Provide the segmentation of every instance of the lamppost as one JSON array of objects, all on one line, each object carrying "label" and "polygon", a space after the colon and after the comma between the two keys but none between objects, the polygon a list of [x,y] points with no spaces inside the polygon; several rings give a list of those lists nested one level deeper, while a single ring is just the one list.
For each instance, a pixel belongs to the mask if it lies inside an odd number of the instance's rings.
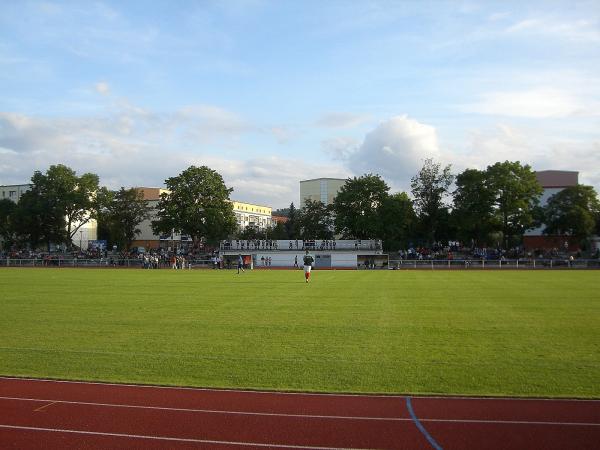
[{"label": "lamppost", "polygon": [[79,230],[80,236],[80,240],[79,247],[81,253],[82,250],[82,238],[83,230]]}]

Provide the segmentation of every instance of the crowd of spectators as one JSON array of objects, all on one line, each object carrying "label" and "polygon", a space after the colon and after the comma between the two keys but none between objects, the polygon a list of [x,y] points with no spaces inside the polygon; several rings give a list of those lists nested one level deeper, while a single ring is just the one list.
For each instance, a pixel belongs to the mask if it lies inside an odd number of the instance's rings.
[{"label": "crowd of spectators", "polygon": [[[524,259],[528,260],[535,259],[575,259],[584,257],[581,251],[571,252],[560,248],[527,250],[520,246],[516,246],[508,249],[502,249],[498,243],[495,247],[479,246],[471,245],[467,246],[463,245],[459,242],[449,242],[448,244],[442,243],[435,243],[432,247],[418,246],[410,246],[409,248],[398,251],[398,258],[402,260],[451,260],[455,259],[464,260],[519,260]],[[600,249],[596,249],[590,256],[593,260],[600,258]]]},{"label": "crowd of spectators", "polygon": [[[83,260],[97,260],[101,263],[114,266],[130,265],[131,261],[138,260],[143,268],[165,268],[174,266],[172,258],[176,258],[175,268],[183,268],[195,261],[196,264],[209,265],[215,268],[221,268],[226,265],[217,249],[190,247],[173,252],[165,248],[150,249],[142,251],[136,248],[129,251],[113,252],[102,249],[77,250],[70,252],[49,252],[25,250],[0,250],[0,259],[34,260],[44,265],[53,265],[60,261]],[[456,241],[434,243],[432,246],[412,246],[389,254],[391,259],[410,260],[478,260],[556,259],[585,258],[600,259],[600,248],[585,256],[581,251],[569,252],[562,248],[526,250],[519,246],[508,249],[502,249],[499,243],[493,247],[469,245]],[[381,240],[346,240],[342,241],[330,240],[287,240],[283,242],[274,240],[231,240],[221,242],[221,250],[237,250],[241,251],[260,250],[270,251],[275,250],[358,250],[362,249],[382,250]]]}]

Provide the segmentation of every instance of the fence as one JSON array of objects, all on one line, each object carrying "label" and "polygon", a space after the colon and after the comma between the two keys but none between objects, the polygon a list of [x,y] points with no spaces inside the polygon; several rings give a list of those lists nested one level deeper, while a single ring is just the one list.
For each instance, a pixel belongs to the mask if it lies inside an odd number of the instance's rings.
[{"label": "fence", "polygon": [[[18,259],[2,258],[0,261],[0,267],[77,267],[81,268],[88,267],[96,267],[100,268],[104,267],[137,268],[143,268],[143,260],[137,259],[112,259],[108,258],[96,259],[78,259],[74,258],[70,259]],[[211,260],[186,260],[186,264],[191,264],[192,268],[203,268],[214,267]],[[159,261],[158,268],[163,269],[171,268],[171,263],[168,261]]]},{"label": "fence", "polygon": [[[495,269],[600,269],[600,259],[577,259],[572,261],[563,259],[525,259],[503,260],[398,260],[390,259],[389,262],[378,263],[372,268],[379,269],[408,270],[413,269],[446,269],[469,270],[476,269],[480,270]],[[108,258],[96,259],[21,259],[1,258],[0,267],[109,267],[132,268],[142,268],[143,261],[138,259],[112,259]],[[212,260],[203,259],[201,260],[186,260],[186,264],[191,264],[192,268],[214,268]],[[158,268],[163,269],[171,269],[171,263],[167,261],[160,261]],[[224,262],[224,267],[233,267]],[[358,269],[364,269],[359,264]]]},{"label": "fence", "polygon": [[600,269],[600,260],[594,259],[577,259],[572,261],[563,259],[527,259],[493,260],[475,259],[473,260],[390,260],[387,268],[396,270],[409,269]]},{"label": "fence", "polygon": [[260,250],[279,251],[314,250],[330,250],[339,251],[343,250],[354,251],[363,250],[382,251],[382,244],[381,240],[372,239],[368,240],[265,240],[259,240],[231,240],[221,241],[220,246],[220,250],[225,251],[249,251]]}]

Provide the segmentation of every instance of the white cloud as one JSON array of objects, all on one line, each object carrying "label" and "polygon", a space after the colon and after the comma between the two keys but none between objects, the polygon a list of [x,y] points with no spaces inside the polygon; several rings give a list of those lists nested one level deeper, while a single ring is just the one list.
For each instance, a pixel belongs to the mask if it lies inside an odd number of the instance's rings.
[{"label": "white cloud", "polygon": [[536,88],[528,90],[516,91],[494,92],[483,94],[479,102],[460,106],[459,109],[465,112],[513,117],[544,118],[559,118],[580,115],[598,115],[597,105],[585,101],[567,91],[551,88]]},{"label": "white cloud", "polygon": [[109,94],[110,90],[108,83],[104,82],[99,82],[95,84],[95,88],[96,92],[101,93],[99,94],[105,95]]},{"label": "white cloud", "polygon": [[451,154],[454,171],[458,173],[467,168],[485,169],[489,165],[507,160],[512,161],[519,161],[524,164],[528,164],[535,170],[571,170],[580,172],[580,183],[592,185],[600,192],[600,173],[597,169],[600,165],[600,140],[583,141],[563,139],[550,136],[542,130],[520,128],[499,123],[495,128],[477,130],[472,132],[466,145],[467,152]]},{"label": "white cloud", "polygon": [[508,18],[511,14],[508,12],[499,12],[491,14],[488,18],[488,20],[492,22],[500,21]]},{"label": "white cloud", "polygon": [[361,141],[351,137],[335,137],[326,139],[321,142],[321,147],[323,151],[335,160],[343,161],[349,158],[351,154],[357,151]]},{"label": "white cloud", "polygon": [[290,142],[293,138],[296,133],[289,128],[284,126],[278,126],[270,128],[269,132],[273,135],[279,144],[286,144]]},{"label": "white cloud", "polygon": [[549,17],[540,17],[522,20],[506,28],[505,32],[509,34],[520,34],[544,36],[552,38],[560,38],[581,43],[600,43],[600,33],[597,20],[583,19],[572,20],[570,21]]},{"label": "white cloud", "polygon": [[[300,179],[322,176],[344,177],[349,174],[346,170],[325,165],[317,166],[299,159],[280,157],[238,157],[238,153],[228,154],[227,149],[231,142],[246,133],[262,133],[260,129],[253,127],[238,115],[218,107],[207,105],[194,105],[169,114],[157,114],[125,103],[109,116],[72,119],[58,118],[47,118],[10,113],[0,113],[0,184],[24,183],[28,181],[35,170],[45,171],[52,164],[65,164],[80,173],[91,172],[99,174],[102,184],[114,188],[122,186],[162,186],[166,178],[176,175],[191,165],[206,165],[220,172],[229,186],[234,188],[233,198],[278,207],[286,207],[291,201],[298,203]],[[236,149],[243,150],[238,144]]]},{"label": "white cloud", "polygon": [[441,159],[441,154],[435,128],[429,125],[421,123],[404,115],[393,117],[379,125],[365,136],[364,140],[360,145],[356,145],[353,141],[342,138],[325,140],[322,145],[330,154],[334,154],[345,163],[354,174],[375,173],[380,175],[393,187],[399,189],[408,189],[410,178],[415,175],[422,165],[424,159],[428,158]]},{"label": "white cloud", "polygon": [[259,157],[242,160],[235,160],[218,157],[206,157],[202,159],[204,163],[220,172],[234,190],[232,198],[242,201],[253,202],[279,207],[287,207],[292,201],[297,207],[299,200],[299,180],[320,177],[332,177],[345,178],[349,175],[347,171],[341,168],[324,165],[315,165],[301,159],[285,158],[275,156]]},{"label": "white cloud", "polygon": [[342,112],[333,112],[325,115],[319,118],[316,123],[317,126],[328,128],[351,128],[359,125],[369,120],[369,116],[363,115],[359,115],[350,113]]}]

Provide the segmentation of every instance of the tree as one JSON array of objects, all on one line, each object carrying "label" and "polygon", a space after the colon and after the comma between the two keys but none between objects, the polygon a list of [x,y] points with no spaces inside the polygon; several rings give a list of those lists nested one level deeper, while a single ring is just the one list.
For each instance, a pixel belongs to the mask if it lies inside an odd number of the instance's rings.
[{"label": "tree", "polygon": [[121,187],[120,191],[112,192],[103,192],[105,207],[102,211],[100,216],[103,222],[109,229],[112,243],[116,244],[121,248],[129,249],[133,241],[141,231],[138,227],[139,224],[150,217],[150,208],[143,197],[143,193],[135,188],[127,189]]},{"label": "tree", "polygon": [[239,231],[237,235],[239,239],[244,240],[255,240],[260,239],[265,236],[263,235],[262,237],[258,228],[253,226],[248,226],[243,229],[243,230]]},{"label": "tree", "polygon": [[431,159],[426,159],[423,166],[417,175],[411,179],[411,189],[414,199],[414,207],[427,241],[431,244],[436,240],[436,232],[439,227],[440,219],[444,212],[443,210],[448,208],[444,200],[449,188],[453,181],[454,177],[451,173],[451,166],[449,165],[442,169],[440,164],[435,162]]},{"label": "tree", "polygon": [[476,245],[484,245],[489,235],[495,229],[494,218],[494,194],[488,185],[486,172],[473,169],[468,169],[456,176],[455,184],[457,189],[453,192],[454,202],[452,214],[452,220],[457,227],[458,236],[461,240],[469,242],[473,240]]},{"label": "tree", "polygon": [[66,227],[65,218],[58,207],[56,199],[49,196],[41,194],[36,186],[22,195],[13,216],[13,221],[16,233],[17,240],[21,246],[28,246],[33,249],[44,243],[49,251],[51,243],[62,243],[66,241]]},{"label": "tree", "polygon": [[214,243],[235,232],[237,228],[236,218],[233,212],[233,206],[228,197],[233,189],[227,188],[221,175],[217,172],[205,166],[198,167],[191,166],[176,177],[168,178],[165,183],[169,193],[162,193],[157,206],[157,215],[158,219],[152,222],[152,227],[155,233],[170,233],[174,231],[191,236],[194,244],[202,238]]},{"label": "tree", "polygon": [[288,219],[285,225],[287,233],[289,239],[299,239],[299,225],[298,227],[299,213],[293,202],[290,205],[288,212]]},{"label": "tree", "polygon": [[487,168],[486,173],[489,188],[493,196],[494,214],[498,224],[498,229],[503,233],[503,248],[508,248],[511,238],[520,238],[525,231],[533,226],[535,220],[534,213],[543,190],[530,166],[515,162],[506,161],[502,163],[499,162]]},{"label": "tree", "polygon": [[412,229],[416,220],[412,202],[406,193],[402,192],[391,195],[384,200],[379,212],[379,219],[382,226],[381,236],[384,248],[388,250],[396,250],[407,247]]},{"label": "tree", "polygon": [[97,216],[96,194],[98,190],[99,180],[97,175],[90,173],[86,173],[78,177],[75,171],[65,165],[51,165],[44,175],[39,171],[35,171],[31,179],[31,189],[23,195],[19,203],[37,218],[38,225],[44,228],[44,239],[48,245],[52,242],[57,243],[64,243],[71,247],[73,237],[81,227]]},{"label": "tree", "polygon": [[332,207],[325,205],[324,202],[307,199],[304,207],[300,211],[298,223],[302,239],[329,239],[333,238],[333,226]]},{"label": "tree", "polygon": [[544,209],[545,228],[543,232],[545,234],[570,235],[576,237],[582,245],[594,233],[596,226],[596,221],[600,212],[600,202],[598,199],[598,195],[592,186],[580,185],[568,187],[550,197]]},{"label": "tree", "polygon": [[338,193],[334,201],[333,206],[335,217],[335,229],[337,233],[341,233],[344,238],[357,239],[364,239],[379,238],[381,233],[381,226],[379,214],[379,210],[388,195],[389,188],[379,175],[367,174],[360,177],[348,178]]},{"label": "tree", "polygon": [[283,240],[288,239],[288,236],[286,228],[284,223],[278,222],[273,228],[272,226],[272,231],[269,235],[272,239],[277,240]]},{"label": "tree", "polygon": [[2,199],[0,202],[0,247],[9,248],[15,243],[16,237],[14,222],[17,206],[13,201],[6,199]]}]

